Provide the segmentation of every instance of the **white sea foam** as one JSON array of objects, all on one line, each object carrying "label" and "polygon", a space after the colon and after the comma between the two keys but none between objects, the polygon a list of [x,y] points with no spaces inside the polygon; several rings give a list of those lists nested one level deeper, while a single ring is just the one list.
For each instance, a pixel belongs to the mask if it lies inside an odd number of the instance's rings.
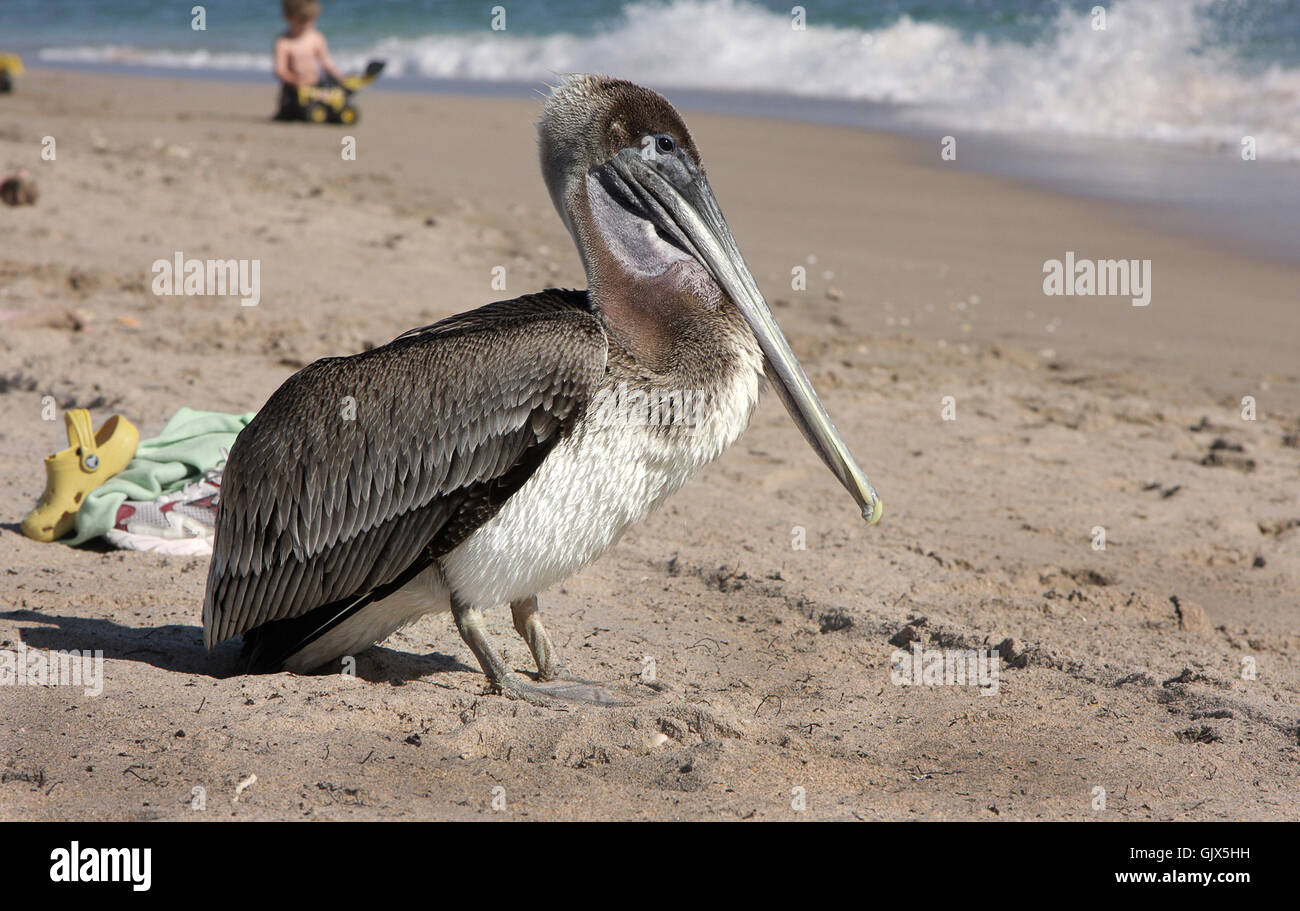
[{"label": "white sea foam", "polygon": [[[792,30],[789,17],[740,0],[674,0],[629,4],[621,21],[594,35],[556,34],[540,36],[488,31],[387,39],[339,57],[352,67],[371,56],[387,57],[393,75],[492,81],[544,81],[561,72],[604,71],[663,88],[747,91],[897,104],[907,118],[940,128],[1053,133],[1162,141],[1237,150],[1244,136],[1255,136],[1260,158],[1300,160],[1300,68],[1274,67],[1248,74],[1230,50],[1206,41],[1208,0],[1117,0],[1107,5],[1106,31],[1094,31],[1089,12],[1062,10],[1049,34],[1032,45],[964,36],[952,27],[905,18],[873,31],[818,25],[813,5],[806,31]],[[45,49],[40,58],[48,62],[119,63],[192,68],[270,69],[267,54],[154,51],[117,47]]]}]

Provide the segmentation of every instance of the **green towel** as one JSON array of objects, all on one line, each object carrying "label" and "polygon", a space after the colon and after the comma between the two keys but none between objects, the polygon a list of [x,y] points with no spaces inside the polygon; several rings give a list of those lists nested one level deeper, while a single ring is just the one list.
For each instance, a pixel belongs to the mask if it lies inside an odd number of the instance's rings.
[{"label": "green towel", "polygon": [[67,545],[77,545],[104,534],[114,527],[118,509],[125,500],[152,501],[162,495],[178,491],[224,459],[238,434],[253,417],[255,413],[237,415],[181,408],[173,416],[159,436],[140,442],[134,457],[124,470],[88,494],[77,515],[74,535],[60,540]]}]

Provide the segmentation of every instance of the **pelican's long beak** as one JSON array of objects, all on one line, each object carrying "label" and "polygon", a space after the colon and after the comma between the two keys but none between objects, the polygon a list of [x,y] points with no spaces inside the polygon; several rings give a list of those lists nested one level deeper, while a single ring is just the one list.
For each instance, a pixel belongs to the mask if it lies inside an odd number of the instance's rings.
[{"label": "pelican's long beak", "polygon": [[766,372],[802,434],[858,504],[868,524],[874,524],[882,514],[882,502],[835,427],[772,314],[727,225],[703,172],[681,152],[670,155],[646,155],[630,148],[615,155],[604,172],[632,197],[666,235],[701,262],[741,311],[755,335],[764,354]]}]

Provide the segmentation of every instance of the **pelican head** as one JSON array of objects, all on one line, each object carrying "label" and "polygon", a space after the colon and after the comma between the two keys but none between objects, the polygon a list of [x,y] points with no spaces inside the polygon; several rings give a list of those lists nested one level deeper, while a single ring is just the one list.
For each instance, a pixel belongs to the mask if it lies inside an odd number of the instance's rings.
[{"label": "pelican head", "polygon": [[689,301],[691,306],[717,308],[729,301],[739,312],[763,351],[765,372],[806,439],[855,500],[869,525],[880,519],[881,501],[835,428],[773,316],[726,223],[702,167],[700,154],[682,118],[664,97],[639,85],[603,76],[577,75],[564,78],[547,100],[539,125],[541,166],[552,200],[579,248],[594,303],[617,334],[619,317],[630,312],[651,318],[670,301]]}]

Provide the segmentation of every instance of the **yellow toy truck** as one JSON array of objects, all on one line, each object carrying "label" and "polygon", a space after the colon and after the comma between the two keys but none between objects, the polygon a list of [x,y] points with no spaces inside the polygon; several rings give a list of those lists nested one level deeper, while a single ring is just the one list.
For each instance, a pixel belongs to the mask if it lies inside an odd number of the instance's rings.
[{"label": "yellow toy truck", "polygon": [[0,54],[0,93],[7,93],[13,90],[13,77],[21,75],[24,71],[21,59],[16,55]]},{"label": "yellow toy truck", "polygon": [[374,81],[384,69],[385,61],[372,59],[367,65],[363,73],[346,75],[340,84],[328,79],[317,86],[294,87],[289,85],[282,85],[280,108],[275,116],[276,120],[304,120],[314,123],[335,123],[349,125],[356,123],[359,118],[359,111],[351,99],[354,94]]}]

